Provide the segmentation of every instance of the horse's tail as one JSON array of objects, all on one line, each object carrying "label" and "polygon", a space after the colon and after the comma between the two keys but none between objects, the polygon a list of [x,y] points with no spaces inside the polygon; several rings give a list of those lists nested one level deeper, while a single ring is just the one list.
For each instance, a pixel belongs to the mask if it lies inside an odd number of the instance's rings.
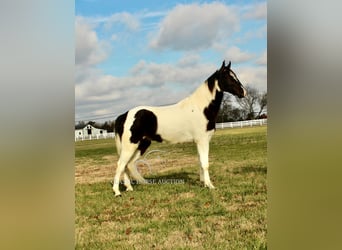
[{"label": "horse's tail", "polygon": [[121,142],[122,137],[124,130],[124,126],[127,116],[128,112],[127,112],[123,114],[119,116],[118,116],[115,122],[114,128],[115,130],[115,137],[117,152],[120,157],[121,151],[121,147],[122,149]]}]

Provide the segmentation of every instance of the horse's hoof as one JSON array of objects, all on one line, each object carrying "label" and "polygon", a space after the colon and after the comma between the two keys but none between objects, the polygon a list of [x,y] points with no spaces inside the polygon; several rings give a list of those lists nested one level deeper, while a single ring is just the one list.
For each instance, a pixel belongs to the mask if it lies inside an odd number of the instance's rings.
[{"label": "horse's hoof", "polygon": [[215,188],[210,182],[209,184],[205,184],[205,187],[208,187],[210,189],[215,189]]}]

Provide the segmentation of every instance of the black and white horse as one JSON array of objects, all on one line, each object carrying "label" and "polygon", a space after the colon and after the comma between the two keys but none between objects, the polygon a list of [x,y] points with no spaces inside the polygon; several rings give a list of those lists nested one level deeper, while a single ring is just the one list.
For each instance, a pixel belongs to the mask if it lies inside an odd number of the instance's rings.
[{"label": "black and white horse", "polygon": [[124,183],[127,191],[133,191],[128,174],[129,174],[140,183],[146,183],[146,181],[136,169],[135,162],[147,149],[153,141],[161,142],[166,141],[173,143],[177,143],[193,141],[196,143],[200,162],[200,179],[206,187],[212,189],[214,187],[210,180],[208,169],[209,165],[208,157],[209,151],[209,142],[215,130],[215,124],[217,116],[223,96],[223,92],[228,92],[240,98],[246,96],[246,91],[231,68],[231,61],[226,67],[224,60],[221,68],[215,72],[189,96],[177,103],[173,105],[157,107],[147,106],[140,106],[132,109],[118,117],[115,123],[116,143],[119,158],[113,185],[113,190],[116,196],[120,195],[119,187],[120,177],[124,173]]}]

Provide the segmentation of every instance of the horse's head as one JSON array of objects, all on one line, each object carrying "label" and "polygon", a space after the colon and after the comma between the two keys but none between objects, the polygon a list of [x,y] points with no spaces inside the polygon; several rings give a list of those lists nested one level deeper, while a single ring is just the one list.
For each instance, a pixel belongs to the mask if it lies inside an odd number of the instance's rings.
[{"label": "horse's head", "polygon": [[217,76],[218,84],[219,88],[223,91],[228,92],[240,98],[247,96],[247,92],[239,80],[236,75],[231,69],[231,64],[230,60],[229,63],[226,67],[225,65],[225,61],[224,60],[221,67],[217,72]]}]

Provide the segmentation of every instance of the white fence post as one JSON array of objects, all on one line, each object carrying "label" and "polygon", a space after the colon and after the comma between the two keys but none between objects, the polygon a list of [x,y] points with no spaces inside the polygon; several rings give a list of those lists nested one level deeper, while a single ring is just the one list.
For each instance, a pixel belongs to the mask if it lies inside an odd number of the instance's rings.
[{"label": "white fence post", "polygon": [[258,119],[254,120],[249,120],[243,121],[231,122],[221,123],[217,123],[216,126],[217,129],[232,128],[238,127],[242,128],[247,126],[251,126],[250,127],[259,125],[260,126],[267,124],[267,119]]}]

